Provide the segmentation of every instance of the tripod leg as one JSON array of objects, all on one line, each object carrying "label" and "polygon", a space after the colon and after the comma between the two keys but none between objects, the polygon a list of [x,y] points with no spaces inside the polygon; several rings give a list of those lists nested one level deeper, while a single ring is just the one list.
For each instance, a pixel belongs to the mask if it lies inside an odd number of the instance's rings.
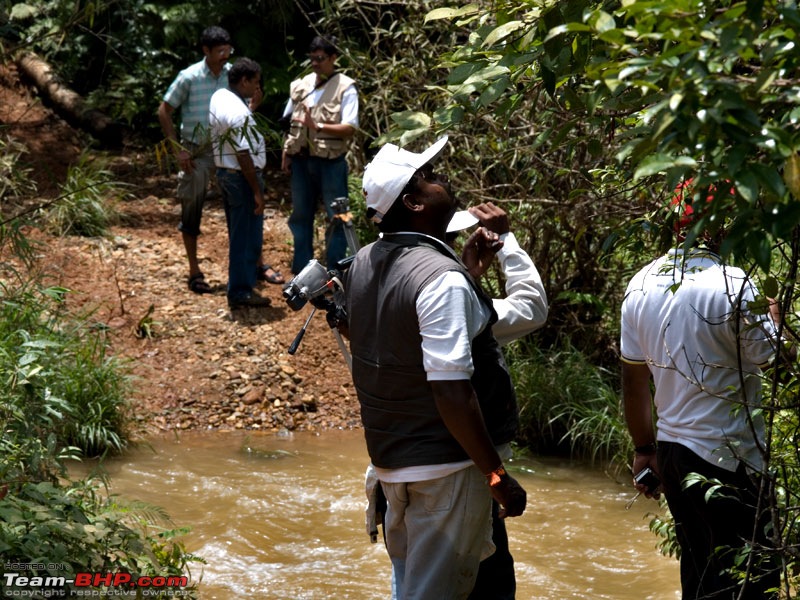
[{"label": "tripod leg", "polygon": [[357,237],[355,229],[351,220],[344,221],[344,228],[345,234],[351,253],[354,254],[360,249],[360,244]]}]

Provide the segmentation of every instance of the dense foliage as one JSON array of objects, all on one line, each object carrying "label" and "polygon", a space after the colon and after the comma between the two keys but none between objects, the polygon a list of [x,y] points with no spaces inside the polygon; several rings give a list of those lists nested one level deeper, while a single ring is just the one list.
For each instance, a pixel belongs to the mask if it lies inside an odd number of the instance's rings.
[{"label": "dense foliage", "polygon": [[[663,201],[679,181],[692,177],[696,188],[692,206],[699,217],[688,242],[705,230],[722,236],[722,254],[752,272],[764,294],[779,299],[783,315],[781,335],[794,341],[800,200],[798,169],[800,80],[795,79],[800,52],[795,40],[800,14],[796,3],[671,1],[604,3],[569,0],[553,4],[534,1],[479,3],[458,9],[444,8],[428,13],[428,20],[444,19],[467,31],[468,41],[443,54],[442,64],[449,68],[447,103],[434,114],[434,128],[459,130],[488,118],[502,120],[510,134],[508,148],[519,149],[535,134],[536,146],[558,160],[555,173],[543,178],[552,184],[561,180],[573,184],[561,194],[552,187],[562,211],[588,200],[596,212],[586,233],[606,229],[600,244],[623,274],[628,263],[646,261],[641,251],[655,252],[672,234],[672,218]],[[764,379],[768,442],[765,458],[775,474],[776,491],[770,508],[780,524],[772,539],[785,566],[784,594],[791,597],[798,533],[798,433],[796,365],[783,362],[779,346],[776,367]],[[608,429],[601,409],[591,415],[598,423],[592,447],[597,448]],[[577,247],[592,241],[582,230],[572,237]],[[526,119],[530,126],[517,137],[514,125]],[[521,165],[536,164],[533,155],[521,152]],[[766,300],[761,299],[753,309],[766,310]],[[653,531],[665,532],[660,522],[654,522]],[[552,228],[564,232],[564,218]],[[752,555],[741,557],[745,571]]]},{"label": "dense foliage", "polygon": [[[176,538],[180,533],[157,507],[127,502],[108,495],[103,478],[74,478],[67,468],[80,459],[119,453],[128,446],[128,400],[131,382],[123,364],[108,354],[104,330],[88,315],[70,313],[64,302],[68,289],[44,286],[30,259],[43,249],[31,246],[15,222],[0,225],[0,378],[3,382],[0,410],[0,563],[42,564],[41,568],[19,570],[20,576],[63,577],[80,572],[123,572],[138,576],[179,576],[188,572],[188,564],[196,560]],[[56,589],[46,584],[41,591],[48,596]],[[6,566],[3,570],[8,577],[17,570]]]}]

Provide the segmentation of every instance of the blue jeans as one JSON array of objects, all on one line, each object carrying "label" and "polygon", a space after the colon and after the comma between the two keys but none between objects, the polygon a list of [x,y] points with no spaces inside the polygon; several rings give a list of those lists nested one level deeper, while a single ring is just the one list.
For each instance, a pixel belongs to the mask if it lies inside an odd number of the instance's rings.
[{"label": "blue jeans", "polygon": [[[344,155],[335,159],[295,156],[291,156],[291,182],[293,211],[287,222],[294,238],[294,252],[291,269],[293,274],[299,273],[313,257],[314,229],[314,218],[319,200],[322,199],[329,220],[333,218],[332,202],[336,197],[348,197],[348,169]],[[326,253],[327,268],[332,268],[336,262],[345,257],[347,248],[347,243],[342,222],[335,218],[327,244]]]},{"label": "blue jeans", "polygon": [[[256,283],[257,265],[263,242],[263,215],[254,215],[255,205],[254,194],[249,184],[240,171],[231,171],[227,169],[217,169],[217,177],[223,199],[229,240],[229,258],[227,296],[229,301],[236,301],[251,296]],[[260,173],[256,176],[263,190],[263,180]]]}]

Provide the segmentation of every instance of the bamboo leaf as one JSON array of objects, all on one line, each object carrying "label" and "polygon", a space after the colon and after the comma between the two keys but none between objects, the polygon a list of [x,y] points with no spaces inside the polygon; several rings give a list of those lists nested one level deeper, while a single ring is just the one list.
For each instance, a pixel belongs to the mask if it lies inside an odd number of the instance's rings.
[{"label": "bamboo leaf", "polygon": [[783,179],[786,186],[794,197],[796,199],[800,199],[800,157],[797,152],[793,152],[787,159],[784,168]]},{"label": "bamboo leaf", "polygon": [[484,47],[490,47],[505,39],[514,32],[524,27],[524,23],[521,21],[511,21],[496,28],[487,36],[482,45]]},{"label": "bamboo leaf", "polygon": [[446,19],[451,19],[478,14],[479,8],[477,4],[469,4],[459,8],[438,8],[433,10],[426,14],[424,21],[426,23],[437,20]]}]

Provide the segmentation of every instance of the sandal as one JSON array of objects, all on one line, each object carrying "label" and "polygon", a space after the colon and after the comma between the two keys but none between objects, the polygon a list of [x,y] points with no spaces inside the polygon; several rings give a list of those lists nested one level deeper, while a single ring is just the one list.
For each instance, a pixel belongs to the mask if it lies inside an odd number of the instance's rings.
[{"label": "sandal", "polygon": [[213,290],[205,280],[203,273],[197,273],[197,274],[190,276],[188,280],[188,286],[191,291],[198,294],[212,293]]},{"label": "sandal", "polygon": [[281,273],[270,266],[265,264],[260,266],[258,270],[257,279],[261,281],[265,281],[272,284],[281,284],[285,283],[285,280]]}]

